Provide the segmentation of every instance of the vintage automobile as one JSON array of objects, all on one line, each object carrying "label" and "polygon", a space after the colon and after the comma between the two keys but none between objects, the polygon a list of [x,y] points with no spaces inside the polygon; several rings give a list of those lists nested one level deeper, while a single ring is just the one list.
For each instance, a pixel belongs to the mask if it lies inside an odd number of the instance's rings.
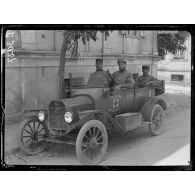
[{"label": "vintage automobile", "polygon": [[76,149],[76,155],[82,165],[96,165],[101,162],[106,152],[108,144],[108,134],[113,131],[116,131],[125,135],[132,130],[145,125],[149,126],[149,132],[153,135],[160,135],[163,129],[164,117],[164,111],[166,108],[166,103],[160,96],[165,90],[164,81],[160,81],[158,85],[152,85],[141,88],[133,88],[129,89],[123,88],[119,90],[115,90],[113,86],[99,86],[79,85],[74,83],[80,79],[70,78],[66,84],[66,91],[65,98],[60,100],[54,100],[50,102],[47,110],[34,110],[27,113],[21,123],[18,134],[18,143],[21,150],[29,155],[34,155],[41,152],[46,149],[48,142],[68,144],[74,145]]}]

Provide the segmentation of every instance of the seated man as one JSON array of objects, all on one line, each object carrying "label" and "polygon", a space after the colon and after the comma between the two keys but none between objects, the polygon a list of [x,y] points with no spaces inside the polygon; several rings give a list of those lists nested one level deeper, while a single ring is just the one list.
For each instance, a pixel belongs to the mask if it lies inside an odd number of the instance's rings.
[{"label": "seated man", "polygon": [[150,71],[149,65],[143,65],[142,68],[143,75],[138,77],[136,80],[135,85],[135,87],[140,87],[140,88],[150,85],[159,85],[160,83],[160,81],[154,77],[150,75],[149,74],[149,69]]},{"label": "seated man", "polygon": [[118,61],[119,71],[114,72],[112,75],[113,81],[114,79],[115,89],[126,88],[133,88],[134,86],[134,82],[133,75],[129,73],[126,69],[126,60],[123,58],[119,58]]},{"label": "seated man", "polygon": [[103,60],[101,59],[96,59],[96,71],[90,74],[87,84],[88,86],[93,87],[104,87],[104,86],[109,84],[109,73],[108,71],[104,71],[103,68]]}]

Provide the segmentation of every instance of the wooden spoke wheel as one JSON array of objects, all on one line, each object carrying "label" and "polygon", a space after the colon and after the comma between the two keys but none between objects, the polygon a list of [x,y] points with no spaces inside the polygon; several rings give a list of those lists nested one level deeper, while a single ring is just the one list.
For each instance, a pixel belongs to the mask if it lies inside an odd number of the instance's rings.
[{"label": "wooden spoke wheel", "polygon": [[78,134],[76,142],[76,151],[77,157],[83,165],[95,165],[99,164],[102,160],[106,152],[108,143],[108,136],[107,131],[103,123],[97,120],[91,120],[89,121],[83,125]]},{"label": "wooden spoke wheel", "polygon": [[49,131],[44,122],[40,122],[37,118],[29,118],[31,119],[27,119],[23,120],[20,126],[18,133],[18,144],[21,150],[25,153],[29,155],[34,155],[41,152],[47,147],[47,142],[43,139],[49,135]]},{"label": "wooden spoke wheel", "polygon": [[149,126],[150,133],[153,135],[158,135],[162,133],[164,124],[164,112],[162,108],[159,104],[158,104],[154,105],[154,106],[150,114],[150,120],[151,124]]}]

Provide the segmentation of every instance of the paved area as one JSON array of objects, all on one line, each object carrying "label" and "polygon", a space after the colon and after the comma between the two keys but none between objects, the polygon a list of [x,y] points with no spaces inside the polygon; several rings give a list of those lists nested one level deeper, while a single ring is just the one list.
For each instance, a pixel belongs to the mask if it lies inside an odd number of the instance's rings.
[{"label": "paved area", "polygon": [[183,94],[190,95],[191,93],[191,86],[187,85],[189,86],[184,86],[172,84],[167,84],[166,83],[165,88],[166,93],[175,94]]},{"label": "paved area", "polygon": [[187,144],[185,145],[178,150],[173,154],[168,155],[167,157],[161,160],[154,164],[155,165],[162,165],[166,166],[171,165],[188,165],[188,161],[185,159],[189,159],[190,157],[190,144]]},{"label": "paved area", "polygon": [[5,127],[4,136],[5,139],[4,140],[5,144],[4,142],[4,147],[5,155],[7,154],[11,154],[16,152],[19,151],[17,141],[17,132],[19,128],[20,123],[14,123],[16,124],[8,125]]}]

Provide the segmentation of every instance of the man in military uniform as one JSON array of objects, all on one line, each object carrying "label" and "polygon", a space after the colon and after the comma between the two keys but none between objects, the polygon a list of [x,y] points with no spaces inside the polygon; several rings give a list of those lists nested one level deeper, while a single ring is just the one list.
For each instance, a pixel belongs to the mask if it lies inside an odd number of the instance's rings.
[{"label": "man in military uniform", "polygon": [[150,75],[149,76],[149,72],[150,68],[149,65],[143,65],[142,68],[143,75],[138,77],[135,83],[135,87],[140,87],[140,88],[150,85],[156,85],[160,84],[160,81],[154,77]]},{"label": "man in military uniform", "polygon": [[104,71],[103,68],[103,59],[96,59],[96,71],[90,74],[88,81],[88,86],[93,87],[105,87],[103,86],[108,85],[109,81],[109,73],[108,71]]},{"label": "man in military uniform", "polygon": [[112,75],[113,81],[114,79],[115,89],[126,88],[133,88],[134,86],[134,82],[133,75],[129,73],[126,69],[126,60],[123,58],[119,58],[118,61],[119,71],[114,72]]}]

